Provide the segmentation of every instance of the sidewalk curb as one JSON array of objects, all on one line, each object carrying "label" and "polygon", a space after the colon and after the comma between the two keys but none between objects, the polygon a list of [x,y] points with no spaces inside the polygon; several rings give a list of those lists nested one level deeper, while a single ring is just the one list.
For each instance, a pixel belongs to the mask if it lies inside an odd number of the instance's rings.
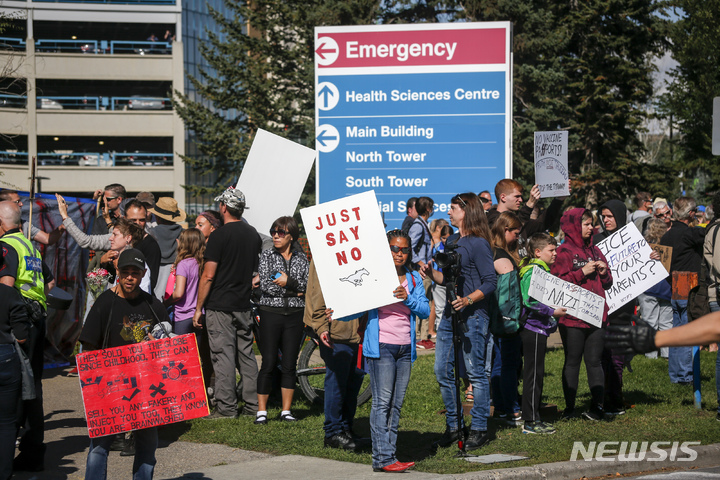
[{"label": "sidewalk curb", "polygon": [[660,461],[625,461],[621,462],[613,459],[607,461],[589,460],[568,461],[533,465],[535,466],[479,471],[462,474],[452,475],[452,478],[459,480],[491,480],[500,479],[504,480],[553,479],[573,479],[599,477],[620,474],[620,475],[644,472],[668,468],[677,469],[715,466],[720,464],[720,443],[697,446],[691,447],[699,454],[693,462],[681,462],[668,460]]}]

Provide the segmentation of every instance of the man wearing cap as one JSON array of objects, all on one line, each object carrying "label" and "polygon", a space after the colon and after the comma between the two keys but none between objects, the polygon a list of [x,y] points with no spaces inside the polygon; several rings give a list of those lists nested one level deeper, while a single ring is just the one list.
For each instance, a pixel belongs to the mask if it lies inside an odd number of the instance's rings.
[{"label": "man wearing cap", "polygon": [[[147,339],[147,332],[151,331],[154,324],[170,321],[165,309],[160,301],[139,288],[141,280],[145,274],[146,259],[138,249],[129,249],[122,252],[118,259],[118,281],[116,285],[99,296],[88,314],[79,339],[85,352],[89,351],[138,343]],[[155,452],[158,442],[157,427],[135,430],[135,459],[133,465],[133,479],[152,479],[155,463]],[[102,480],[106,479],[108,453],[115,436],[111,435],[91,439],[86,468],[85,478],[89,480]]]},{"label": "man wearing cap", "polygon": [[28,341],[31,357],[31,365],[35,379],[36,399],[23,401],[20,422],[25,428],[19,447],[20,453],[14,462],[14,469],[18,471],[40,471],[44,469],[44,420],[42,386],[42,379],[46,324],[46,292],[50,290],[54,284],[53,276],[36,248],[25,238],[20,230],[21,224],[21,212],[18,203],[3,200],[0,204],[0,244],[3,260],[0,266],[0,282],[19,291],[28,307],[28,312],[35,327]]},{"label": "man wearing cap", "polygon": [[186,218],[186,212],[178,207],[178,203],[175,199],[168,197],[160,197],[156,203],[155,207],[148,211],[156,216],[157,222],[157,226],[148,230],[148,233],[156,239],[160,248],[161,256],[160,264],[157,283],[154,288],[154,293],[156,297],[162,299],[166,290],[167,283],[177,252],[177,241],[183,229],[180,223],[184,222]]},{"label": "man wearing cap", "polygon": [[[236,366],[242,377],[242,399],[245,403],[242,414],[254,416],[257,409],[257,363],[252,349],[253,337],[250,297],[254,278],[257,272],[261,242],[259,235],[253,227],[241,220],[246,204],[244,194],[231,186],[214,200],[221,203],[219,209],[225,224],[213,232],[208,241],[204,256],[205,261],[198,288],[198,298],[193,323],[197,328],[203,324],[208,333],[213,367],[215,372],[215,388],[216,410],[206,419],[233,418],[238,414],[238,403],[235,372]],[[201,321],[205,307],[205,322]]]},{"label": "man wearing cap", "polygon": [[153,228],[157,225],[157,221],[153,214],[149,210],[155,207],[155,196],[150,192],[144,191],[138,193],[135,198],[137,200],[143,204],[146,208],[147,213],[146,224],[146,228]]}]

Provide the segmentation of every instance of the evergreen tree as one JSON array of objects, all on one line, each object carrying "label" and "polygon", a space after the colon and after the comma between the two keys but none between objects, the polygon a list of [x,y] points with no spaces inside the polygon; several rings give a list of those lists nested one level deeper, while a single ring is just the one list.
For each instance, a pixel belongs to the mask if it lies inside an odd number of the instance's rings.
[{"label": "evergreen tree", "polygon": [[[185,187],[193,195],[219,192],[235,178],[241,170],[256,132],[260,128],[314,148],[314,26],[322,25],[370,23],[377,15],[378,3],[367,0],[336,2],[329,0],[259,0],[248,2],[224,1],[232,15],[228,18],[212,8],[211,15],[220,28],[221,34],[209,33],[209,41],[201,46],[201,53],[211,68],[201,71],[201,78],[189,78],[202,101],[195,101],[177,92],[174,105],[194,138],[202,155],[198,157],[185,156],[183,160],[200,174],[213,174],[217,180],[212,187],[189,185]],[[312,175],[302,203],[308,203],[314,194],[314,175]]]},{"label": "evergreen tree", "polygon": [[514,176],[529,184],[534,183],[533,156],[533,131],[566,129],[570,132],[569,167],[574,180],[573,192],[574,202],[584,200],[589,207],[606,198],[624,198],[644,188],[648,170],[638,162],[644,148],[637,135],[652,93],[652,57],[663,50],[663,20],[656,15],[658,4],[652,0],[597,0],[563,2],[555,0],[467,0],[461,2],[465,17],[473,21],[508,20],[513,21],[514,55],[514,93],[513,140]]},{"label": "evergreen tree", "polygon": [[691,183],[693,178],[706,178],[704,191],[715,191],[720,189],[720,166],[717,159],[711,152],[712,118],[712,105],[714,97],[720,96],[720,52],[717,47],[717,40],[720,36],[720,24],[717,17],[720,7],[720,0],[679,0],[673,3],[685,14],[670,27],[670,37],[672,44],[672,56],[680,64],[671,71],[672,82],[668,86],[668,93],[661,98],[660,106],[663,113],[672,119],[674,127],[679,134],[678,148],[675,155],[678,159],[675,163]]}]

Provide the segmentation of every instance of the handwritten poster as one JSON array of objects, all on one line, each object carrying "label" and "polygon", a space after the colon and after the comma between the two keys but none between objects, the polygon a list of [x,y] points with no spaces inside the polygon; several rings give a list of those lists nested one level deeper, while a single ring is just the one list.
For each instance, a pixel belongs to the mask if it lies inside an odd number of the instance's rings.
[{"label": "handwritten poster", "polygon": [[77,364],[89,435],[93,438],[182,421],[209,415],[206,393],[202,376],[195,334],[187,334],[147,342],[86,352],[77,355]]},{"label": "handwritten poster", "polygon": [[604,298],[579,286],[563,280],[539,268],[534,268],[528,293],[533,298],[546,305],[554,307],[563,307],[567,309],[567,313],[596,327],[601,327],[605,302]]},{"label": "handwritten poster", "polygon": [[667,272],[661,262],[650,259],[652,249],[634,224],[630,222],[597,245],[607,259],[609,268],[613,278],[612,288],[606,292],[610,314],[668,276]]},{"label": "handwritten poster", "polygon": [[660,256],[660,261],[663,265],[666,271],[670,272],[671,268],[671,264],[672,254],[673,247],[657,244],[649,244],[652,250],[657,251]]},{"label": "handwritten poster", "polygon": [[243,214],[243,218],[259,232],[268,236],[272,223],[281,216],[293,216],[296,209],[316,156],[316,151],[260,128],[256,134],[236,187],[245,195],[248,207]]},{"label": "handwritten poster", "polygon": [[568,152],[568,131],[557,131],[553,132],[534,132],[534,145],[535,181],[540,190],[542,198],[565,196],[569,196]]},{"label": "handwritten poster", "polygon": [[363,193],[320,204],[300,211],[327,308],[334,309],[334,318],[342,318],[394,303],[398,301],[392,294],[399,283],[374,190]]}]

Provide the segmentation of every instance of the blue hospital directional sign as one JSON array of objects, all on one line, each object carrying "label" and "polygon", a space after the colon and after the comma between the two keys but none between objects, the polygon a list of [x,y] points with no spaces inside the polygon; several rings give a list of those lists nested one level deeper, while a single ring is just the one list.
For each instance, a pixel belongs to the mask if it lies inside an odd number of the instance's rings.
[{"label": "blue hospital directional sign", "polygon": [[316,96],[317,202],[321,203],[374,189],[388,228],[399,227],[405,215],[405,202],[410,196],[430,196],[435,202],[435,217],[445,217],[452,196],[460,192],[491,190],[498,181],[511,176],[511,81],[510,26],[508,22],[488,23],[336,27],[316,27]]}]

